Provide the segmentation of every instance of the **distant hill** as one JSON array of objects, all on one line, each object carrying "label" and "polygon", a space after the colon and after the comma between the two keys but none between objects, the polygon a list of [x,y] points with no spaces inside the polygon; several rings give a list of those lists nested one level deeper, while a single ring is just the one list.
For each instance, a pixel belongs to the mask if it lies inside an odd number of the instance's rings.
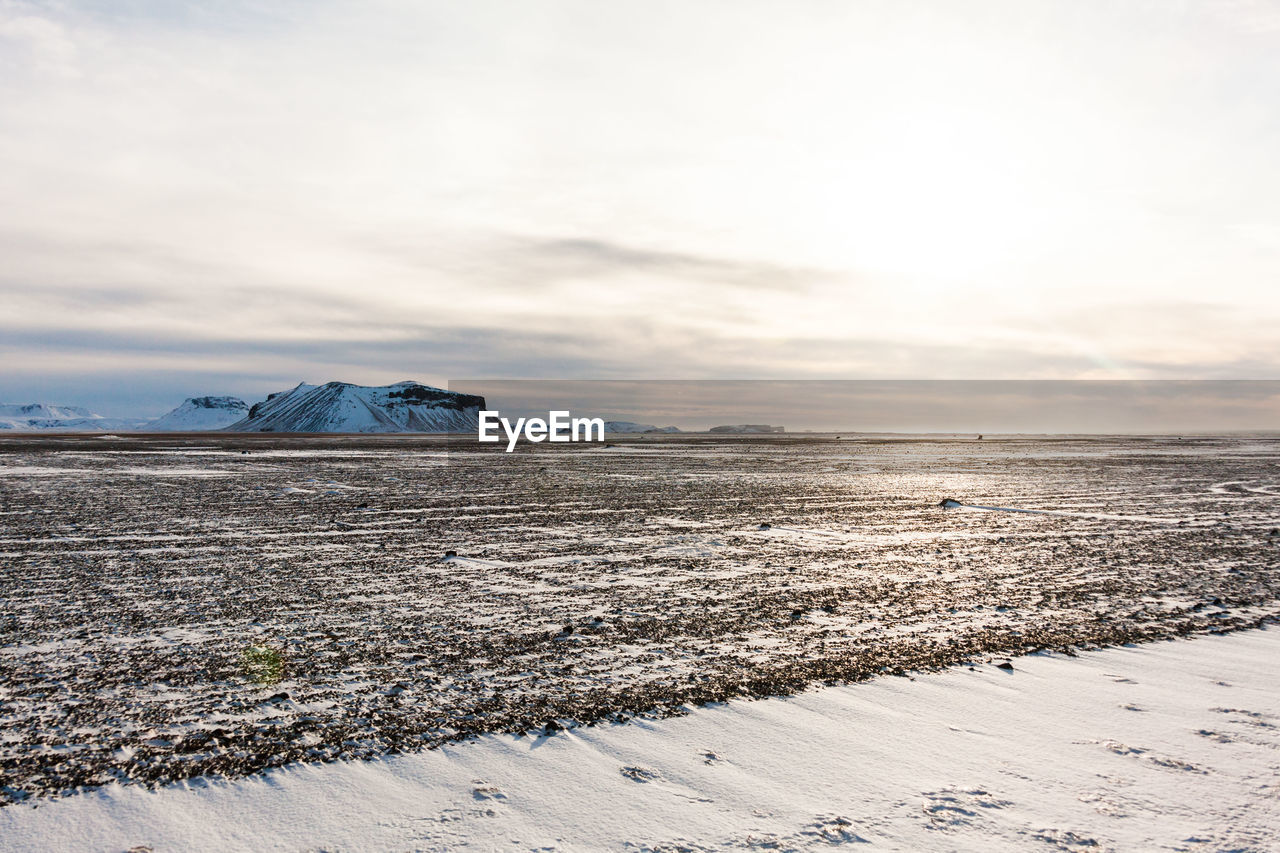
[{"label": "distant hill", "polygon": [[206,397],[189,398],[170,412],[144,425],[142,429],[150,431],[193,431],[214,430],[226,427],[246,417],[250,407],[241,399],[228,396],[204,396]]},{"label": "distant hill", "polygon": [[420,433],[471,432],[477,430],[478,412],[486,405],[483,397],[442,390],[411,381],[385,386],[361,386],[339,382],[331,382],[318,386],[301,384],[290,390],[273,394],[264,401],[254,404],[243,418],[224,428],[229,430],[247,432]]},{"label": "distant hill", "polygon": [[784,433],[786,429],[782,426],[774,426],[762,424],[742,424],[738,425],[727,425],[717,426],[710,428],[709,432],[721,434],[769,434]]},{"label": "distant hill", "polygon": [[654,425],[623,421],[605,421],[605,433],[677,433],[682,430],[674,426],[660,427]]},{"label": "distant hill", "polygon": [[81,407],[56,405],[45,403],[25,404],[0,404],[0,429],[11,429],[17,431],[70,431],[99,432],[137,429],[146,419],[106,418]]}]

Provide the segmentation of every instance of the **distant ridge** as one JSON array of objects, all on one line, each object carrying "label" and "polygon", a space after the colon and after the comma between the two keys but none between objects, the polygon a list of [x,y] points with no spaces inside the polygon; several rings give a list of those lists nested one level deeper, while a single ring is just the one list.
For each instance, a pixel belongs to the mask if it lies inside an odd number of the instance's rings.
[{"label": "distant ridge", "polygon": [[682,431],[674,426],[661,427],[651,424],[638,423],[626,421],[605,421],[605,432],[618,434],[631,433],[676,433]]},{"label": "distant ridge", "polygon": [[20,432],[33,431],[70,431],[99,432],[137,429],[146,419],[118,418],[106,418],[81,407],[56,405],[45,403],[26,404],[0,404],[0,429],[8,429]]},{"label": "distant ridge", "polygon": [[741,424],[737,425],[726,425],[711,427],[709,432],[713,433],[742,434],[765,434],[784,433],[786,429],[782,426],[778,426],[763,424]]},{"label": "distant ridge", "polygon": [[483,397],[446,391],[409,380],[386,386],[362,386],[333,381],[317,387],[303,383],[290,390],[273,394],[251,407],[245,417],[224,428],[231,431],[250,432],[374,433],[439,433],[476,431],[479,412],[486,405]]}]

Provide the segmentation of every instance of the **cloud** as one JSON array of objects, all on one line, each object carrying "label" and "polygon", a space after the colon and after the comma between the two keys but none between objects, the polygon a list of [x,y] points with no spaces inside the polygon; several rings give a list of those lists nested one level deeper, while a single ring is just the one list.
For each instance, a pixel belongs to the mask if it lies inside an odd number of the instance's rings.
[{"label": "cloud", "polygon": [[[27,11],[25,4],[6,2],[0,5],[0,57],[11,49],[19,55],[9,61],[14,64],[23,63],[40,74],[63,78],[73,78],[81,75],[77,66],[77,48],[66,28],[55,20]],[[1,68],[8,63],[0,63]]]},{"label": "cloud", "polygon": [[1228,25],[1252,34],[1264,35],[1280,32],[1280,9],[1271,0],[1218,0],[1210,6],[1218,19]]},{"label": "cloud", "polygon": [[724,285],[734,288],[803,291],[819,281],[842,277],[830,271],[787,266],[778,264],[742,261],[677,252],[650,250],[599,239],[578,238],[530,242],[516,252],[515,270],[544,267],[551,277],[602,278],[638,272],[660,275],[691,283]]},{"label": "cloud", "polygon": [[229,384],[470,375],[611,376],[1265,376],[1280,373],[1274,237],[1280,227],[1280,134],[1271,120],[1277,43],[1258,4],[1185,3],[1179,16],[1142,7],[978,0],[979,13],[932,1],[909,13],[892,4],[609,4],[556,0],[527,3],[18,3],[0,0],[0,298],[1,396],[39,373],[70,389],[77,373],[160,375],[173,363],[216,390]]}]

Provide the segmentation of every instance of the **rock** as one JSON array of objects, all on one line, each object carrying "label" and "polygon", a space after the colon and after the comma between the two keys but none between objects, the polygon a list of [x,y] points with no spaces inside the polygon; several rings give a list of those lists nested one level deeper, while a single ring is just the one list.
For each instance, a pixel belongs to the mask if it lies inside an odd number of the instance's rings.
[{"label": "rock", "polygon": [[759,530],[767,530],[771,529],[771,525],[768,523],[761,523],[758,527]]},{"label": "rock", "polygon": [[1010,672],[1014,671],[1014,668],[1011,662],[1007,661],[1003,661],[996,664],[997,667]]},{"label": "rock", "polygon": [[453,558],[457,557],[457,552],[453,550],[447,550],[444,555],[446,559]]},{"label": "rock", "polygon": [[953,499],[947,498],[939,502],[938,506],[949,509],[963,506],[959,502]]}]

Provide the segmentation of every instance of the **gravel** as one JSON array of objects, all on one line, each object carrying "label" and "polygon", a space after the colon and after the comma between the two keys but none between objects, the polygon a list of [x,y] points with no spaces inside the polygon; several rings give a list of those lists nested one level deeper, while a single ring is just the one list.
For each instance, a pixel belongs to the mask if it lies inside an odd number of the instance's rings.
[{"label": "gravel", "polygon": [[[1256,626],[1280,615],[1280,543],[1274,535],[1280,484],[1280,441],[1263,438],[890,440],[670,436],[494,453],[432,439],[187,435],[106,440],[74,436],[0,438],[0,804],[62,794],[115,781],[156,785],[197,776],[240,776],[290,762],[364,758],[502,731],[546,731],[643,715],[678,714],[695,705],[982,661],[1040,648],[1065,650]],[[1035,514],[939,507],[942,495],[967,505],[1041,510]]]}]

